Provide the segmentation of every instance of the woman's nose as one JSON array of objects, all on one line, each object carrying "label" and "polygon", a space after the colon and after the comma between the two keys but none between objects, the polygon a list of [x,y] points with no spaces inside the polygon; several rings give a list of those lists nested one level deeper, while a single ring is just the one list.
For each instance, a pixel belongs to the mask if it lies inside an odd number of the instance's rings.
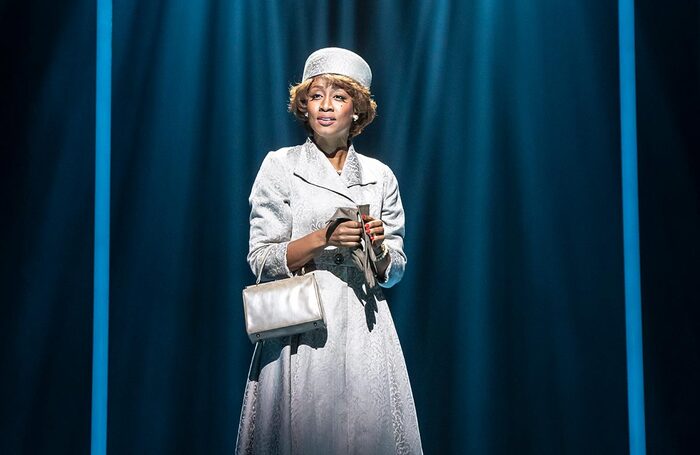
[{"label": "woman's nose", "polygon": [[329,99],[328,98],[324,98],[321,102],[320,107],[321,110],[325,111],[330,110],[332,109],[332,105]]}]

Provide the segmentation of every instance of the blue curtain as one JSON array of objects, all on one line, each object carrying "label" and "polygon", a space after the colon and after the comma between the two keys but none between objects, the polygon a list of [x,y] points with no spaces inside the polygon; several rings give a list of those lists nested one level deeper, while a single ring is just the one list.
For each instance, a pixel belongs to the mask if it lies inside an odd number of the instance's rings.
[{"label": "blue curtain", "polygon": [[0,2],[0,66],[1,70],[0,97],[0,299],[0,454],[87,453],[90,446],[92,285],[95,100],[95,6],[90,2],[47,2],[42,5],[30,2]]},{"label": "blue curtain", "polygon": [[700,15],[700,2],[684,1],[662,7],[653,1],[639,2],[637,10],[638,41],[637,46],[638,78],[640,238],[642,259],[642,296],[648,453],[693,453],[700,445],[700,434],[697,430],[700,423],[700,320],[700,160]]},{"label": "blue curtain", "polygon": [[[386,162],[398,176],[407,216],[408,274],[388,295],[409,369],[426,453],[510,454],[623,453],[627,450],[627,426],[617,51],[616,2],[493,0],[455,1],[148,1],[115,1],[112,130],[112,214],[108,452],[113,453],[232,453],[251,348],[244,331],[240,290],[254,279],[246,263],[250,185],[266,151],[304,141],[304,133],[286,111],[287,88],[300,79],[305,57],[318,47],[339,46],[354,49],[372,65],[379,117],[354,143],[359,151]],[[94,134],[95,8],[93,2],[74,0],[39,7],[11,1],[0,7],[4,68],[12,68],[3,87],[2,126],[9,152],[3,166],[2,275],[0,453],[85,453],[89,450],[90,398]],[[692,326],[698,322],[696,274],[700,255],[698,196],[698,91],[697,5],[666,5],[663,26],[654,26],[660,6],[640,1],[639,32],[640,183],[649,448],[654,453],[696,446],[699,397],[695,390],[700,366]]]}]

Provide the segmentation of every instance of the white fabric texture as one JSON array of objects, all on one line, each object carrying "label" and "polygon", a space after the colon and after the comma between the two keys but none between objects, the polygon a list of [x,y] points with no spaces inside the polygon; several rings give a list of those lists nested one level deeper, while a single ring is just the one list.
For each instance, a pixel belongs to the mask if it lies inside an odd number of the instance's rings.
[{"label": "white fabric texture", "polygon": [[362,272],[353,265],[349,249],[328,247],[315,261],[319,286],[327,321],[327,328],[295,336],[269,340],[256,345],[246,386],[236,447],[236,454],[421,454],[422,450],[414,402],[404,359],[391,315],[380,286],[391,287],[401,279],[407,262],[403,250],[404,216],[396,178],[387,166],[374,159],[361,155],[350,147],[342,173],[338,175],[328,160],[311,140],[305,144],[270,152],[263,161],[251,193],[250,238],[248,261],[254,273],[258,272],[265,251],[271,249],[262,271],[263,279],[280,278],[291,275],[285,260],[288,242],[323,227],[338,208],[368,203],[372,217],[383,219],[391,261],[386,281],[371,289],[365,286]]}]

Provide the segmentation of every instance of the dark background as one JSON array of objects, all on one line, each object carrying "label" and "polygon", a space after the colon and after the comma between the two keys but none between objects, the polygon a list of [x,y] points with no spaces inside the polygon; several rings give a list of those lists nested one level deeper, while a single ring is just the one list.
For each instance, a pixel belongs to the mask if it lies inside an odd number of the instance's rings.
[{"label": "dark background", "polygon": [[[497,1],[148,1],[115,1],[112,130],[112,215],[108,445],[110,453],[232,453],[251,348],[243,329],[240,289],[253,280],[245,262],[249,189],[263,155],[269,150],[301,142],[305,136],[285,110],[287,86],[299,80],[306,55],[320,47],[336,45],[355,49],[372,65],[379,118],[356,141],[357,149],[390,165],[398,177],[407,214],[408,271],[403,281],[388,293],[412,381],[426,453],[624,453],[628,450],[619,135],[617,14],[615,2]],[[87,1],[23,2],[0,3],[2,167],[0,294],[0,453],[88,453],[90,438],[95,75],[95,4]],[[699,344],[700,208],[700,12],[696,1],[664,3],[637,0],[637,80],[640,218],[647,443],[649,453],[691,453],[699,446],[700,372]]]}]

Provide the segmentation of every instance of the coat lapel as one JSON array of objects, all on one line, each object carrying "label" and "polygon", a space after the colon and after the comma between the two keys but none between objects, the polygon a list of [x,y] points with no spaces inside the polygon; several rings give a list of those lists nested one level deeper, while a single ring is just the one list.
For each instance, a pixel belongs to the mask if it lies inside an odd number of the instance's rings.
[{"label": "coat lapel", "polygon": [[321,150],[320,151],[311,140],[307,139],[306,143],[302,145],[301,156],[294,169],[294,174],[311,184],[332,191],[345,197],[354,203],[356,202],[351,195],[350,188],[355,185],[359,185],[376,182],[376,178],[372,176],[368,179],[364,178],[359,158],[352,145],[349,150],[343,170],[342,174],[339,176]]},{"label": "coat lapel", "polygon": [[364,169],[361,164],[359,157],[352,144],[351,143],[341,176],[341,180],[345,183],[348,188],[358,185],[365,185],[375,183],[377,182],[377,177],[368,169]]}]

